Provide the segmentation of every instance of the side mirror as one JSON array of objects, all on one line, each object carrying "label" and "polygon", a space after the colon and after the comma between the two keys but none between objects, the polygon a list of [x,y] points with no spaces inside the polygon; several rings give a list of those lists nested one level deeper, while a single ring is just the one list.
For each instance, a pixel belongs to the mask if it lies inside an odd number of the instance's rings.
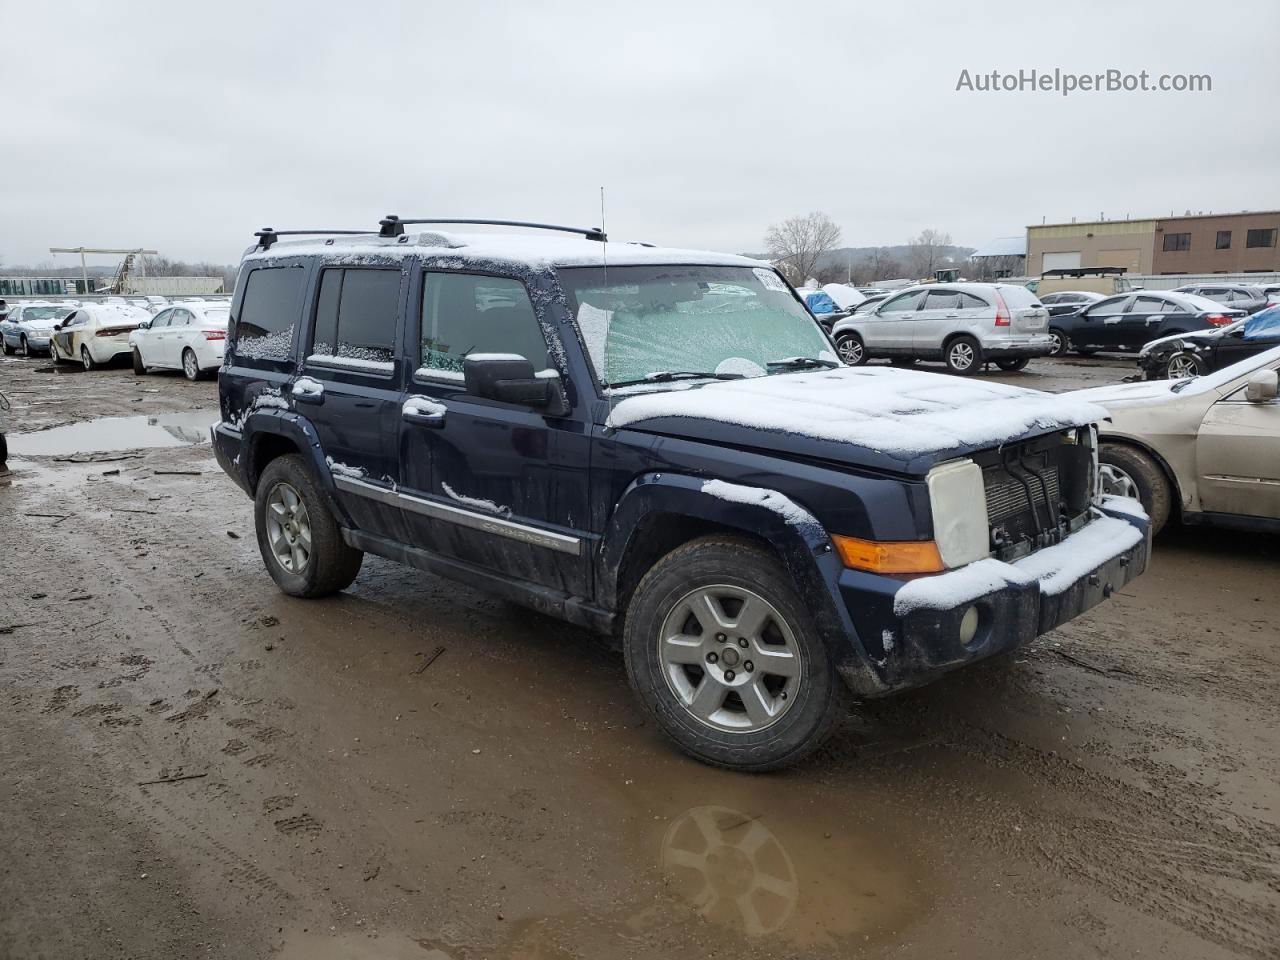
[{"label": "side mirror", "polygon": [[513,354],[473,354],[464,359],[464,380],[466,392],[473,396],[543,409],[549,416],[563,416],[568,410],[558,376],[536,377],[532,362],[521,356]]},{"label": "side mirror", "polygon": [[151,320],[145,320],[138,323],[137,329],[149,329],[151,326]]},{"label": "side mirror", "polygon": [[1275,370],[1262,370],[1254,373],[1247,383],[1245,395],[1247,401],[1253,403],[1265,403],[1275,400],[1280,389],[1280,374]]}]

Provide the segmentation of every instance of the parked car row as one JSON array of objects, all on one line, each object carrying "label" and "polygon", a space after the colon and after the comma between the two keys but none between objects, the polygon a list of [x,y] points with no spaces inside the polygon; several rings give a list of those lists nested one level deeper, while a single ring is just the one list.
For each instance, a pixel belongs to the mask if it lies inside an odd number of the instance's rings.
[{"label": "parked car row", "polygon": [[190,380],[196,380],[221,365],[229,315],[229,301],[224,299],[170,301],[156,296],[137,300],[118,298],[92,302],[68,301],[31,301],[9,305],[0,326],[0,338],[5,354],[29,355],[48,353],[55,363],[78,363],[90,371],[129,355],[135,373],[143,374],[153,369],[178,369]]}]

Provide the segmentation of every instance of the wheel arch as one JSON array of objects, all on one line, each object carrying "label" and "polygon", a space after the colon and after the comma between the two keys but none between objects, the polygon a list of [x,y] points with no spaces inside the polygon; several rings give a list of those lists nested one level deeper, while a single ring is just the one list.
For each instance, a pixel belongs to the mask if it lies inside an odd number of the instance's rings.
[{"label": "wheel arch", "polygon": [[1148,456],[1160,469],[1170,486],[1171,494],[1171,514],[1180,519],[1182,512],[1183,494],[1175,472],[1165,458],[1151,446],[1138,438],[1129,435],[1111,434],[1099,432],[1099,444],[1108,443],[1129,448]]},{"label": "wheel arch", "polygon": [[851,646],[848,638],[857,636],[854,626],[839,598],[838,580],[842,567],[825,530],[814,520],[799,522],[759,503],[730,500],[704,491],[705,478],[679,474],[649,473],[635,479],[622,494],[601,539],[597,569],[596,596],[599,606],[618,613],[617,624],[624,625],[627,603],[639,582],[654,563],[681,545],[708,535],[726,535],[748,540],[779,560],[802,595],[813,600],[812,614],[817,627],[839,662],[866,657],[859,642]]}]

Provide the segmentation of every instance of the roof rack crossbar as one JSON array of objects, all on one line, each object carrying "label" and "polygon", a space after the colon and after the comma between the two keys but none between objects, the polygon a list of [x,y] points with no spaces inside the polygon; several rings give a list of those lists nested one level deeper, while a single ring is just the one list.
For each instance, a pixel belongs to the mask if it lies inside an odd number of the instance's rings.
[{"label": "roof rack crossbar", "polygon": [[369,234],[368,230],[276,230],[271,227],[265,227],[254,234],[258,239],[258,246],[265,250],[270,248],[280,237],[285,236],[343,235],[354,235]]},{"label": "roof rack crossbar", "polygon": [[389,215],[380,221],[380,234],[383,238],[403,235],[405,225],[441,224],[454,224],[519,227],[553,231],[582,235],[585,239],[603,242],[607,241],[607,234],[599,227],[586,228],[533,222],[486,219],[464,219],[442,218],[420,219],[403,219],[395,215]]}]

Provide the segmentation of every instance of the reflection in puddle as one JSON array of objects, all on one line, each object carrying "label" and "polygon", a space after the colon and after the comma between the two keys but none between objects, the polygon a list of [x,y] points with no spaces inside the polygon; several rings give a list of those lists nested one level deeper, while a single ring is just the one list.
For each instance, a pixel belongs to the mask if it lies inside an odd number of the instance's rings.
[{"label": "reflection in puddle", "polygon": [[773,933],[787,923],[794,913],[800,891],[794,864],[774,835],[760,820],[726,807],[706,806],[690,809],[674,820],[666,833],[661,852],[663,870],[673,879],[679,893],[705,918],[720,925],[733,927],[752,937]]},{"label": "reflection in puddle", "polygon": [[928,894],[912,888],[907,865],[910,859],[894,847],[891,835],[851,817],[836,818],[826,829],[814,818],[779,817],[770,825],[764,818],[724,806],[708,805],[690,808],[671,821],[661,843],[660,863],[671,889],[704,919],[749,938],[780,937],[799,947],[836,947],[842,939],[857,935],[862,940],[880,932],[900,931],[927,909]]},{"label": "reflection in puddle", "polygon": [[31,433],[9,435],[8,440],[10,453],[17,455],[57,456],[147,448],[171,447],[209,442],[209,427],[220,418],[216,409],[162,415],[102,418]]}]

